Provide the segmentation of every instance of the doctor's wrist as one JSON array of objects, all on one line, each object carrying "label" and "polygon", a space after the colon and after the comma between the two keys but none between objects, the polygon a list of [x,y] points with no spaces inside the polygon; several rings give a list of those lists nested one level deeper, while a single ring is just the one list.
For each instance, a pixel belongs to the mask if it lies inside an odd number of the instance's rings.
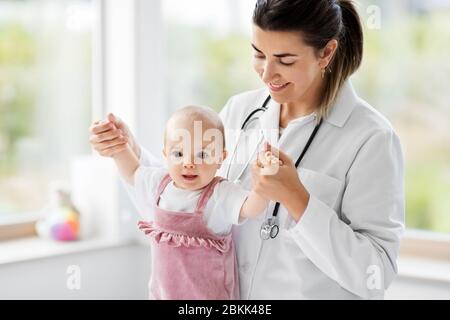
[{"label": "doctor's wrist", "polygon": [[288,212],[297,223],[300,220],[304,213],[307,207],[309,202],[310,196],[307,190],[303,187],[295,190],[289,195],[289,198],[284,205],[288,211]]}]

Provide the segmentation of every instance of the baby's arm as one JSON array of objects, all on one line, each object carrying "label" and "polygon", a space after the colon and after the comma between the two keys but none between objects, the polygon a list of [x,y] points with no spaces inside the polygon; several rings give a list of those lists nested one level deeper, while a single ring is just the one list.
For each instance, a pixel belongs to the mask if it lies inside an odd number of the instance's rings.
[{"label": "baby's arm", "polygon": [[243,204],[241,208],[240,215],[241,218],[253,218],[264,212],[264,211],[267,206],[269,202],[268,200],[264,198],[259,195],[253,190],[251,190],[247,198]]},{"label": "baby's arm", "polygon": [[[112,155],[120,174],[125,181],[134,187],[134,175],[136,171],[140,164],[135,152],[134,152],[131,147],[128,143],[126,149],[120,152],[116,153]],[[108,119],[100,123],[101,124],[105,123],[110,122],[114,124],[114,128],[112,129],[117,129],[117,125],[118,125],[116,117],[112,114],[108,114]]]},{"label": "baby's arm", "polygon": [[[127,148],[121,152],[117,153],[112,156],[118,168],[119,172],[123,179],[131,185],[134,186],[134,175],[136,171],[140,164],[139,160],[129,144],[127,144]],[[113,114],[108,115],[108,120],[116,125],[116,119]]]},{"label": "baby's arm", "polygon": [[126,182],[127,182],[134,187],[134,176],[136,171],[140,165],[139,161],[134,153],[128,145],[127,149],[121,152],[114,155],[113,158],[119,170],[120,174]]}]

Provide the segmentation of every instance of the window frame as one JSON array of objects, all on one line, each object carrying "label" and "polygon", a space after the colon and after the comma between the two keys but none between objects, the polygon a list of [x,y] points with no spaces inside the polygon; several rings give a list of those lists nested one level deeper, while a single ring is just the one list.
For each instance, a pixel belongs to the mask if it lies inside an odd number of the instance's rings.
[{"label": "window frame", "polygon": [[[92,27],[92,48],[91,53],[93,61],[92,66],[92,106],[91,113],[93,118],[102,113],[103,106],[102,99],[103,94],[102,85],[102,66],[99,62],[101,59],[102,50],[101,42],[97,42],[102,36],[102,17],[100,13],[102,8],[102,0],[91,0],[94,12],[93,15],[95,17],[93,26]],[[38,211],[22,213],[19,216],[12,215],[7,215],[0,225],[0,241],[36,236],[35,226],[42,214]]]}]

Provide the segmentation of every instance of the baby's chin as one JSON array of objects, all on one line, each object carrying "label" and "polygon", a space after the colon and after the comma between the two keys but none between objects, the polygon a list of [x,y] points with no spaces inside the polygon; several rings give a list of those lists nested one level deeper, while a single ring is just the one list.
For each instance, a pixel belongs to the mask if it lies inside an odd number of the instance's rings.
[{"label": "baby's chin", "polygon": [[198,176],[182,176],[178,177],[175,179],[171,178],[175,181],[175,186],[182,189],[194,191],[203,189],[204,188],[210,183],[212,179],[209,179],[209,181],[204,181],[201,177],[197,175]]}]

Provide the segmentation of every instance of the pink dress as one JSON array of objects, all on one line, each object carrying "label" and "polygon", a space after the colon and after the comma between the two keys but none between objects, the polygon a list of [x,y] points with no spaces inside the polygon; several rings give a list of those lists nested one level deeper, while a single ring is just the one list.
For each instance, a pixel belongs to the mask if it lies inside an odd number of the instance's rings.
[{"label": "pink dress", "polygon": [[200,196],[194,213],[168,211],[158,207],[160,195],[171,180],[170,176],[166,175],[161,181],[156,196],[155,203],[154,222],[138,221],[139,228],[152,238],[151,246],[152,256],[152,274],[149,286],[149,293],[150,299],[191,300],[211,300],[215,299],[226,300],[239,299],[239,288],[237,266],[234,244],[232,238],[231,232],[225,236],[217,236],[208,229],[203,217],[203,211],[216,185],[222,181],[221,177],[216,177],[205,187]]}]

